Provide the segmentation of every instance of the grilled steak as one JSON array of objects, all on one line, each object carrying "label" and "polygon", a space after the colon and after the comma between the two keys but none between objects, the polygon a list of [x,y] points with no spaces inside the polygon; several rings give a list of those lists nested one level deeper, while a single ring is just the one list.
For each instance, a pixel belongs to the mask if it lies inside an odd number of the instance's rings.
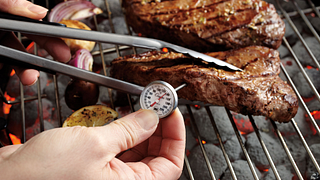
[{"label": "grilled steak", "polygon": [[202,52],[214,52],[222,50],[232,49],[254,45],[258,45],[265,46],[276,49],[281,45],[282,39],[285,32],[285,24],[278,15],[273,5],[260,0],[191,0],[124,0],[123,5],[126,10],[126,18],[128,23],[136,33],[140,33],[145,36],[163,40],[169,42]]},{"label": "grilled steak", "polygon": [[171,52],[167,53],[155,51],[145,53],[137,55],[133,55],[117,58],[112,62],[111,75],[112,77],[144,86],[153,81],[158,80],[162,80],[170,83],[174,88],[186,82],[187,86],[178,91],[178,97],[189,100],[206,102],[215,105],[224,106],[233,111],[244,114],[262,115],[279,122],[287,122],[296,115],[298,107],[298,101],[294,92],[288,84],[279,78],[280,68],[280,61],[278,51],[266,47],[258,46],[251,46],[240,49],[221,52],[207,53],[212,56],[232,64],[244,70],[243,72],[234,72],[216,68],[211,65],[185,56],[179,53],[175,53]]}]

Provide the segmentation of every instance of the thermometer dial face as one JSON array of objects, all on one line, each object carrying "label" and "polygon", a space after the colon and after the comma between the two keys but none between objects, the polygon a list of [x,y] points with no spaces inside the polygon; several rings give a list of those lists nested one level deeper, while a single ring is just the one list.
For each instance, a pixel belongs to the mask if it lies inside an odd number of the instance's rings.
[{"label": "thermometer dial face", "polygon": [[169,84],[163,81],[154,81],[145,87],[140,96],[140,104],[142,109],[149,109],[154,110],[158,115],[160,119],[169,115],[174,111],[177,106],[178,100],[177,94],[174,88]]}]

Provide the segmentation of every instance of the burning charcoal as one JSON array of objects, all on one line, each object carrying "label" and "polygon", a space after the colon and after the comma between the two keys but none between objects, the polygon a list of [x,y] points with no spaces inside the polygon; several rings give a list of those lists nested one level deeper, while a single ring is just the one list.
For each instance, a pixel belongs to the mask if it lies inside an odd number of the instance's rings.
[{"label": "burning charcoal", "polygon": [[[268,161],[259,141],[257,137],[256,133],[252,133],[247,136],[246,147],[249,154],[252,160],[256,166],[259,170],[264,170],[269,168],[270,166],[269,161]],[[271,156],[274,163],[277,164],[282,164],[286,158],[286,156],[285,152],[282,147],[282,146],[275,138],[275,137],[263,132],[260,132],[262,139],[264,142]]]},{"label": "burning charcoal", "polygon": [[[190,153],[189,157],[188,157],[191,168],[193,175],[196,180],[206,180],[211,179],[204,157],[201,149],[200,146],[196,146]],[[213,170],[214,174],[217,179],[221,176],[226,169],[227,165],[222,152],[220,148],[212,144],[204,144],[204,147],[209,160]],[[185,175],[189,178],[188,172],[184,171]]]},{"label": "burning charcoal", "polygon": [[[308,155],[307,158],[307,164],[306,175],[307,179],[311,179],[311,177],[316,171],[317,173],[317,171],[312,161]],[[314,157],[319,164],[320,160],[320,153],[319,148],[320,150],[320,144],[314,144],[310,146],[310,150],[311,150],[314,156]]]},{"label": "burning charcoal", "polygon": [[[15,73],[14,75],[10,77],[6,90],[9,96],[16,98],[20,96],[20,81],[17,75]],[[25,97],[29,96],[33,96],[37,95],[38,91],[37,87],[37,83],[33,84],[35,85],[29,86],[24,86],[24,93]],[[47,83],[48,77],[46,73],[42,72],[40,72],[40,79],[41,93],[45,87]]]},{"label": "burning charcoal", "polygon": [[[7,127],[8,131],[15,135],[19,138],[21,139],[22,135],[22,117],[21,106],[20,104],[16,104],[11,107],[10,112],[8,116],[8,125]],[[26,127],[31,127],[35,122],[38,116],[37,104],[36,101],[31,101],[29,102],[25,102],[24,107],[25,105],[25,123]]]},{"label": "burning charcoal", "polygon": [[[305,49],[300,40],[293,46],[293,50],[296,54],[298,58],[302,65],[308,65],[310,66],[315,67],[315,64],[308,53]],[[308,36],[304,38],[304,39],[306,43],[318,61],[320,60],[320,53],[319,48],[320,50],[320,45],[316,38],[315,38],[312,36]]]},{"label": "burning charcoal", "polygon": [[[44,88],[44,94],[48,95],[47,96],[47,100],[48,99],[55,104],[56,100],[55,91],[55,86],[53,82],[52,81],[49,85]],[[59,98],[64,97],[65,89],[66,89],[66,85],[65,85],[60,82],[57,83],[58,87],[58,90]]]},{"label": "burning charcoal", "polygon": [[[280,179],[285,179],[290,180],[288,179],[293,179],[293,175],[291,171],[286,168],[286,166],[282,165],[280,165],[276,167],[279,175],[282,178]],[[276,180],[276,178],[272,169],[271,167],[267,172],[263,179],[264,180]]]},{"label": "burning charcoal", "polygon": [[[62,122],[66,119],[71,115],[73,111],[66,105],[64,97],[62,97],[59,102],[60,102],[60,106],[61,116]],[[58,115],[58,110],[56,107],[53,113],[53,118],[52,116],[53,121],[57,122],[59,118],[58,117],[59,113]]]},{"label": "burning charcoal", "polygon": [[69,85],[68,84],[71,80],[72,79],[68,76],[61,74],[60,73],[57,77],[57,81],[61,83],[65,86]]},{"label": "burning charcoal", "polygon": [[[232,166],[235,172],[236,176],[238,180],[253,180],[254,178],[247,161],[243,160],[238,160],[234,162],[233,161]],[[229,180],[233,179],[231,174],[230,169],[227,169],[224,175],[221,179],[222,180]],[[257,174],[258,177],[261,178],[261,174],[257,168],[255,168],[255,170]]]},{"label": "burning charcoal", "polygon": [[[8,116],[8,127],[7,127],[9,131],[10,132],[14,134],[21,139],[22,135],[22,117],[21,104],[16,104],[11,107],[10,112]],[[38,113],[38,101],[32,101],[28,102],[25,102],[24,107],[25,105],[25,124],[26,128],[28,128],[34,125],[37,119],[39,118]],[[42,99],[42,103],[43,117],[45,119],[50,119],[52,115],[52,103],[46,99]]]},{"label": "burning charcoal", "polygon": [[[292,136],[288,136],[285,138],[287,147],[289,150],[298,167],[302,172],[304,175],[304,170],[305,172],[307,161],[306,163],[307,157],[306,159],[307,154],[303,144],[299,139],[301,138],[297,135],[290,135]],[[284,166],[285,164],[288,170],[291,170],[291,172],[294,172],[293,166],[291,164],[288,158],[286,158],[284,163],[283,164]]]},{"label": "burning charcoal", "polygon": [[[302,97],[309,98],[315,95],[309,84],[304,77],[302,73],[303,72],[298,72],[292,79],[297,89]],[[308,76],[315,87],[315,88],[320,90],[320,81],[319,76],[320,78],[320,73],[318,70],[311,68],[313,69],[309,69],[305,68],[305,70]]]},{"label": "burning charcoal", "polygon": [[[241,159],[242,156],[243,158],[243,152],[239,142],[237,136],[234,135],[234,136],[225,143],[224,146],[225,149],[231,162]],[[245,144],[246,139],[241,135],[242,142]]]},{"label": "burning charcoal", "polygon": [[277,49],[279,52],[279,54],[281,59],[287,57],[289,54],[290,56],[290,53],[287,47],[283,45],[282,45]]},{"label": "burning charcoal", "polygon": [[[305,112],[303,108],[299,107],[296,115],[294,118],[295,121],[301,132],[304,136],[308,136],[312,135],[312,131],[310,131],[310,128],[308,124],[306,123]],[[292,123],[281,123],[275,122],[277,126],[277,127],[283,136],[288,136],[297,134],[296,131],[293,126]],[[274,129],[272,125],[270,123],[270,129]]]},{"label": "burning charcoal", "polygon": [[[232,112],[234,119],[235,122],[239,131],[243,134],[248,134],[254,131],[253,127],[248,116],[243,115],[238,113]],[[263,116],[252,116],[255,121],[256,126],[261,130],[267,132],[269,131],[268,123],[269,125],[267,118]]]},{"label": "burning charcoal", "polygon": [[192,131],[190,126],[185,126],[186,128],[186,149],[189,150],[190,150],[197,145],[196,137],[194,135]]},{"label": "burning charcoal", "polygon": [[315,29],[316,31],[320,32],[320,24],[319,17],[316,17],[308,16],[308,18],[311,23]]},{"label": "burning charcoal", "polygon": [[316,111],[320,111],[320,103],[318,99],[313,99],[308,102],[306,104],[310,112]]},{"label": "burning charcoal", "polygon": [[[195,120],[196,123],[201,136],[205,141],[214,143],[215,144],[219,142],[214,131],[211,121],[205,109],[203,107],[198,110],[194,110],[193,112]],[[210,108],[217,126],[223,142],[230,138],[234,135],[234,131],[224,107],[215,106],[211,106]]]},{"label": "burning charcoal", "polygon": [[[40,129],[40,123],[38,120],[33,126],[26,128],[26,140],[28,140],[34,136],[40,133],[41,132]],[[44,130],[46,130],[53,129],[54,127],[51,123],[46,120],[44,120]]]},{"label": "burning charcoal", "polygon": [[[300,72],[300,70],[297,64],[293,58],[291,57],[288,57],[281,59],[281,62],[289,76],[292,78],[294,76],[299,72]],[[281,75],[280,76],[283,80],[287,81],[287,80],[284,75],[279,74]],[[282,71],[281,72],[282,74]]]},{"label": "burning charcoal", "polygon": [[[285,18],[284,20],[286,28],[285,37],[289,39],[294,37],[294,38],[298,40],[298,37],[297,37],[295,32],[288,21]],[[299,33],[301,33],[303,29],[303,25],[301,25],[301,24],[303,20],[300,18],[292,18],[291,21],[293,22]]]}]

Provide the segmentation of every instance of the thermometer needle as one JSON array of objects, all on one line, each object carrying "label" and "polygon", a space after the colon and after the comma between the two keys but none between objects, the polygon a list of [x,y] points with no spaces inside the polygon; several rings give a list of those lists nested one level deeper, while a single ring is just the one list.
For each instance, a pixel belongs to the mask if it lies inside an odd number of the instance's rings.
[{"label": "thermometer needle", "polygon": [[164,94],[160,97],[153,103],[149,106],[152,107],[157,103],[159,102],[161,98],[163,98],[166,94],[167,93]]}]

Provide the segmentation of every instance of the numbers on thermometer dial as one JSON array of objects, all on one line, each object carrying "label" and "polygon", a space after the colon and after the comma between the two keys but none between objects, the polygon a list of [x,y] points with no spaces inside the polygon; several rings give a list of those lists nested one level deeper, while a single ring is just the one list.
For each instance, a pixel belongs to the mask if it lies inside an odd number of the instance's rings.
[{"label": "numbers on thermometer dial", "polygon": [[149,109],[154,110],[158,115],[160,119],[169,115],[173,112],[177,105],[177,96],[176,92],[173,87],[169,84],[165,82],[161,81],[155,81],[151,83],[142,91],[140,98],[140,104],[143,109]]}]

